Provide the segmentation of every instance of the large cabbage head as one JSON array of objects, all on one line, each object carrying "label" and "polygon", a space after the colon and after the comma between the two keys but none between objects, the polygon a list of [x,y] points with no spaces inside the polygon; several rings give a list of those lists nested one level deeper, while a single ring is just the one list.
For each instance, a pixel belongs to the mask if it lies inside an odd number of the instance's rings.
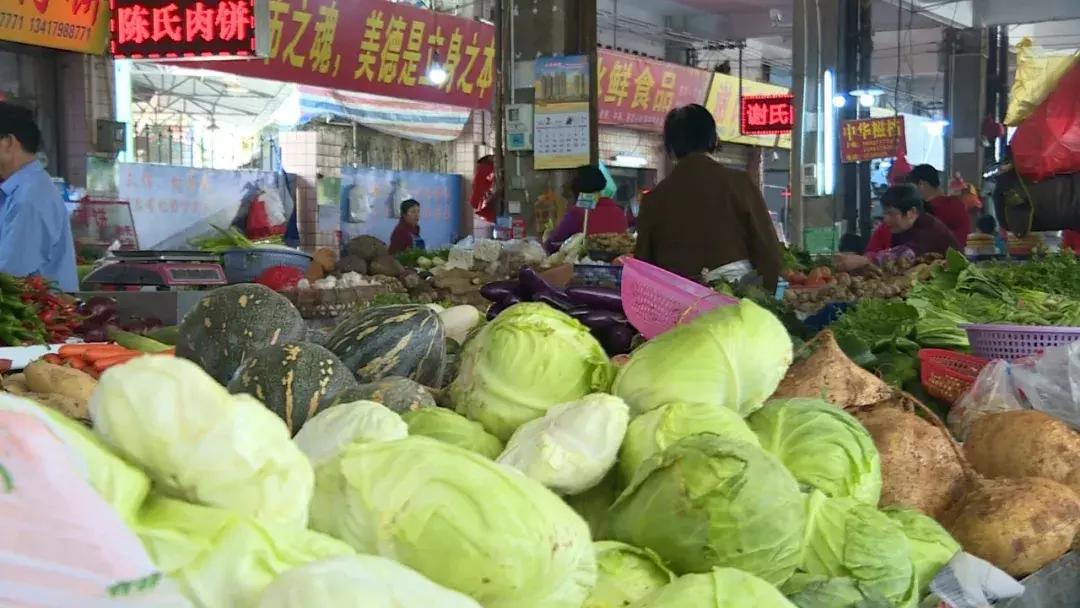
[{"label": "large cabbage head", "polygon": [[152,495],[140,512],[137,520],[132,526],[156,565],[179,585],[180,589],[196,606],[242,608],[254,608],[267,585],[280,575],[294,567],[316,560],[354,553],[351,548],[339,540],[299,527],[268,523],[225,510],[201,506]]},{"label": "large cabbage head", "polygon": [[782,591],[798,608],[893,608],[894,604],[870,586],[847,577],[835,578],[796,572],[782,587]]},{"label": "large cabbage head", "polygon": [[813,491],[807,499],[808,520],[806,545],[801,569],[810,574],[832,577],[847,577],[873,588],[895,605],[904,605],[913,599],[915,594],[915,576],[911,558],[911,546],[901,527],[878,509],[850,498],[828,498],[819,491]]},{"label": "large cabbage head", "polygon": [[882,482],[880,459],[871,435],[859,421],[838,407],[821,400],[796,398],[772,401],[746,419],[749,425],[759,438],[762,448],[779,458],[805,489],[817,489],[830,497],[849,497],[876,507],[880,498]]},{"label": "large cabbage head", "polygon": [[408,426],[398,414],[378,402],[361,400],[355,402],[338,404],[322,411],[306,422],[294,438],[296,444],[307,456],[314,467],[337,456],[347,445],[356,442],[394,441],[408,436]]},{"label": "large cabbage head", "polygon": [[311,527],[346,541],[360,552],[384,556],[408,566],[438,584],[472,596],[486,608],[580,608],[596,580],[596,565],[587,524],[555,494],[517,471],[495,463],[479,454],[425,437],[411,437],[393,442],[348,445],[339,457],[317,468],[316,490],[311,509]]},{"label": "large cabbage head", "polygon": [[673,581],[675,577],[662,563],[659,557],[652,551],[613,541],[600,541],[594,543],[598,570],[598,580],[582,608],[623,608],[644,597],[653,591]]},{"label": "large cabbage head", "polygon": [[622,489],[617,471],[613,469],[596,486],[579,494],[563,497],[567,504],[587,522],[594,540],[606,540],[610,538],[610,508],[618,497]]},{"label": "large cabbage head", "polygon": [[505,442],[521,424],[540,417],[552,406],[573,401],[591,393],[608,391],[614,374],[613,367],[604,350],[586,327],[569,316],[543,303],[522,303],[505,310],[492,322],[484,326],[465,346],[461,355],[459,373],[448,390],[458,412],[481,423],[487,431]]},{"label": "large cabbage head", "polygon": [[483,426],[460,415],[449,409],[438,407],[428,407],[409,411],[402,415],[402,419],[407,423],[409,435],[430,437],[477,453],[494,460],[502,453],[504,446],[500,440],[484,430]]},{"label": "large cabbage head", "polygon": [[386,558],[370,555],[349,555],[326,559],[293,568],[279,577],[265,589],[257,608],[482,608],[472,598],[433,583],[412,569]]},{"label": "large cabbage head", "polygon": [[749,573],[732,568],[717,568],[705,573],[683,575],[673,582],[655,591],[638,602],[631,605],[632,608],[798,608],[790,602],[771,584]]},{"label": "large cabbage head", "polygon": [[250,395],[232,395],[193,362],[179,358],[147,355],[104,372],[91,397],[89,406],[95,433],[117,453],[149,474],[158,492],[191,502],[228,509],[265,520],[304,526],[308,516],[308,502],[314,487],[312,466],[293,442],[283,421]]},{"label": "large cabbage head", "polygon": [[727,407],[744,416],[758,409],[775,390],[792,362],[792,342],[782,323],[768,311],[749,300],[743,300],[737,305],[723,306],[703,314],[687,324],[676,327],[648,341],[634,352],[629,363],[620,369],[612,390],[629,404],[634,416],[668,403],[685,402],[703,403]]},{"label": "large cabbage head", "polygon": [[583,492],[597,485],[613,467],[628,424],[629,411],[624,401],[614,396],[598,393],[573,402],[553,407],[541,418],[525,423],[515,431],[497,462],[515,468],[560,494],[571,495]]},{"label": "large cabbage head", "polygon": [[952,560],[961,550],[961,546],[937,521],[914,509],[897,506],[882,508],[883,513],[900,526],[911,545],[911,556],[920,593],[925,593],[930,583],[940,570]]},{"label": "large cabbage head", "polygon": [[806,518],[805,501],[796,481],[777,459],[752,444],[710,434],[698,434],[683,439],[643,463],[629,486],[612,507],[612,532],[615,539],[656,551],[676,573],[709,572],[714,566],[739,568],[775,584],[780,584],[792,574],[799,563]]},{"label": "large cabbage head", "polygon": [[706,432],[758,445],[758,438],[748,427],[741,416],[733,410],[713,404],[679,402],[666,404],[634,418],[630,423],[619,456],[619,468],[624,480],[628,482],[641,464],[655,453],[662,451],[672,444],[690,435]]}]

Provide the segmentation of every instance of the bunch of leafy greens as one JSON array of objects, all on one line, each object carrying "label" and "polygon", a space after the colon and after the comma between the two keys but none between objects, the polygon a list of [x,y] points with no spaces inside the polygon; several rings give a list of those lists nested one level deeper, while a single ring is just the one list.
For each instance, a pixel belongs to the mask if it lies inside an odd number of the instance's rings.
[{"label": "bunch of leafy greens", "polygon": [[859,301],[855,308],[845,313],[832,327],[839,345],[852,360],[861,366],[880,375],[886,382],[901,387],[918,378],[917,352],[921,346],[913,340],[920,317],[916,308],[901,301],[873,299]]}]

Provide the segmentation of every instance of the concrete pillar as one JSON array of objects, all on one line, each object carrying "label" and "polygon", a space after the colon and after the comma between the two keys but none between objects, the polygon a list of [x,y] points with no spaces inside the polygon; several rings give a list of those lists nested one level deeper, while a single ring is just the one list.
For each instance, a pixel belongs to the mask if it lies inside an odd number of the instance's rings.
[{"label": "concrete pillar", "polygon": [[946,163],[944,179],[946,183],[957,171],[971,184],[981,185],[981,177],[984,166],[984,149],[981,143],[982,123],[986,115],[987,66],[988,60],[988,39],[984,30],[978,29],[952,30],[946,31],[945,44],[945,117],[951,123],[946,132]]},{"label": "concrete pillar", "polygon": [[[508,0],[503,8],[509,13],[507,21],[512,25],[508,34],[510,52],[505,54],[507,60],[502,71],[506,80],[506,103],[531,103],[533,99],[532,61],[538,56],[567,55],[588,55],[591,59],[591,102],[594,118],[596,113],[597,73],[596,69],[597,13],[597,0]],[[530,234],[537,234],[532,211],[533,201],[550,189],[565,196],[571,175],[571,171],[534,171],[532,155],[505,152],[503,156],[503,164],[505,211],[519,210]],[[591,124],[592,162],[598,161],[598,130],[595,117]]]}]

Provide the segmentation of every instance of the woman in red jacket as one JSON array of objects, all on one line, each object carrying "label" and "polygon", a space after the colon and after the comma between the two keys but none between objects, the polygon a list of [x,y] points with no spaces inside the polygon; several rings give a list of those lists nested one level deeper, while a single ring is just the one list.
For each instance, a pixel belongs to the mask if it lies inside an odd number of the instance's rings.
[{"label": "woman in red jacket", "polygon": [[[629,228],[625,212],[609,197],[599,197],[596,207],[588,212],[587,234],[625,233]],[[585,227],[585,209],[572,205],[543,244],[549,253],[557,251],[563,242],[575,234],[581,233]],[[587,165],[578,168],[572,183],[572,189],[576,199],[581,194],[597,194],[603,191],[607,185],[607,179],[596,166]]]}]

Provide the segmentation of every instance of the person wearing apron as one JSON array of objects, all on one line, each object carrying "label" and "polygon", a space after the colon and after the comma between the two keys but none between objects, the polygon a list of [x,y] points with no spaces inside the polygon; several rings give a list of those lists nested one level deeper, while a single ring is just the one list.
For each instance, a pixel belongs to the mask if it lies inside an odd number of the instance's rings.
[{"label": "person wearing apron", "polygon": [[390,254],[397,254],[409,249],[425,249],[424,241],[420,234],[419,222],[420,218],[420,203],[414,199],[409,199],[401,202],[399,222],[392,232],[388,249]]}]

